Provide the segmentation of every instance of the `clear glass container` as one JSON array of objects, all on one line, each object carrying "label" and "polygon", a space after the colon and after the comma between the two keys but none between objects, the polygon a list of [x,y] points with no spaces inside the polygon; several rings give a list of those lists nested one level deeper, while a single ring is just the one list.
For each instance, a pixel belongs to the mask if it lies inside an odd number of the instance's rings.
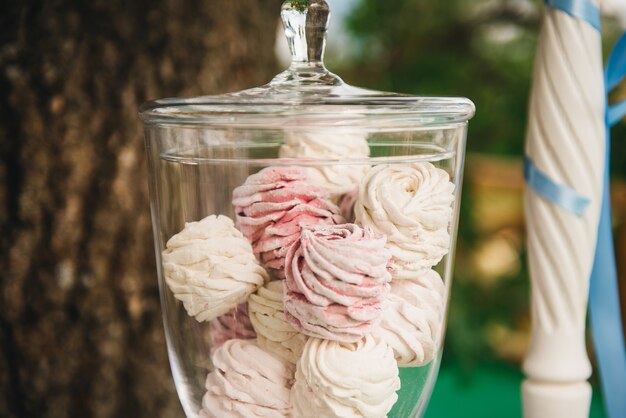
[{"label": "clear glass container", "polygon": [[474,112],[473,102],[463,98],[417,97],[353,88],[325,69],[322,60],[330,10],[325,0],[285,1],[281,14],[294,62],[265,86],[227,95],[151,101],[142,107],[150,175],[151,206],[163,316],[171,368],[186,417],[421,417],[436,380],[442,349],[458,219],[467,124]]}]

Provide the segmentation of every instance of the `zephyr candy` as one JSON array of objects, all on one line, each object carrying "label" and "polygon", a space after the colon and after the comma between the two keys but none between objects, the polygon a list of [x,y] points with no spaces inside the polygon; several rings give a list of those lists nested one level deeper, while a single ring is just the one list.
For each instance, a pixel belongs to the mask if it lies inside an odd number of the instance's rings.
[{"label": "zephyr candy", "polygon": [[260,346],[265,348],[277,354],[281,357],[293,363],[296,363],[302,352],[307,337],[294,329],[287,321],[284,310],[283,297],[284,299],[284,281],[273,281],[268,283],[263,287],[259,288],[257,292],[250,295],[249,302],[250,320],[258,336],[257,340]]},{"label": "zephyr candy", "polygon": [[189,315],[195,317],[199,322],[208,321],[224,314],[242,302],[269,278],[264,268],[260,266],[253,253],[250,244],[234,226],[233,222],[229,217],[211,215],[197,222],[186,223],[184,229],[169,240],[162,254],[163,267],[165,280],[175,297],[181,301]]},{"label": "zephyr candy", "polygon": [[384,305],[387,299],[391,277],[386,267],[391,255],[385,247],[386,238],[368,228],[363,229],[353,224],[331,226],[320,226],[303,229],[299,240],[292,245],[286,257],[285,309],[287,319],[294,328],[309,336],[349,342],[357,341],[376,326],[381,318]]},{"label": "zephyr candy", "polygon": [[202,400],[202,408],[198,414],[199,418],[242,418],[257,417],[282,418],[291,416],[290,391],[294,376],[294,365],[282,359],[276,355],[260,347],[255,340],[234,340],[227,341],[214,352],[213,359],[215,370],[208,374],[205,385],[207,391]]},{"label": "zephyr candy", "polygon": [[443,281],[437,272],[429,269],[425,274],[421,274],[409,279],[392,281],[391,286],[390,302],[383,314],[383,319],[379,327],[372,333],[388,343],[392,348],[399,367],[423,366],[430,362],[437,354],[442,330],[446,296],[446,289]]},{"label": "zephyr candy", "polygon": [[451,220],[455,186],[450,180],[447,172],[434,166],[429,162],[404,165],[379,165],[372,168],[361,182],[358,200],[355,205],[356,222],[361,225],[370,227],[376,231],[386,235],[388,239],[388,247],[392,253],[392,261],[390,265],[394,279],[412,278],[416,274],[423,273],[438,263],[449,251],[450,245],[449,224]]},{"label": "zephyr candy", "polygon": [[313,181],[328,191],[331,195],[335,196],[347,193],[356,187],[369,168],[369,165],[345,164],[328,164],[327,161],[340,160],[368,159],[369,153],[369,146],[364,134],[360,132],[344,130],[334,130],[330,132],[308,132],[299,130],[285,132],[284,143],[280,148],[279,155],[283,158],[303,158],[320,160],[321,165],[308,168],[309,174]]},{"label": "zephyr candy", "polygon": [[367,335],[353,344],[315,338],[311,338],[305,346],[303,354],[298,364],[294,383],[291,394],[294,417],[340,417],[351,418],[355,417],[378,418],[386,417],[398,398],[396,392],[400,387],[399,371],[391,348],[383,341],[371,335]]},{"label": "zephyr candy", "polygon": [[297,167],[268,167],[249,177],[242,186],[237,187],[233,192],[233,204],[237,213],[236,225],[252,244],[254,253],[258,255],[265,267],[276,270],[279,277],[283,277],[284,258],[290,245],[298,239],[302,226],[341,223],[343,219],[338,213],[338,208],[329,199],[328,193],[312,183],[305,169]]},{"label": "zephyr candy", "polygon": [[212,349],[216,349],[225,342],[232,339],[252,339],[256,337],[248,312],[248,305],[244,303],[232,309],[229,312],[214,319],[209,324],[209,331],[211,339]]}]

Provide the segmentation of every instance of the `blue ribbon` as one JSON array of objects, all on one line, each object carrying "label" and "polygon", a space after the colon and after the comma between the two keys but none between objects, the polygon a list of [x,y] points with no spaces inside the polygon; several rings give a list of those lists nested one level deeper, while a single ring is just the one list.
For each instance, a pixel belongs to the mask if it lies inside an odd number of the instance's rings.
[{"label": "blue ribbon", "polygon": [[586,0],[545,0],[545,4],[549,7],[563,11],[571,16],[582,20],[588,23],[600,32],[601,28],[601,17],[599,9],[592,3]]},{"label": "blue ribbon", "polygon": [[528,185],[537,193],[554,204],[570,212],[574,213],[579,217],[583,215],[590,202],[590,200],[575,190],[567,186],[559,184],[551,180],[549,176],[539,169],[529,157],[525,155],[524,162],[524,176]]},{"label": "blue ribbon", "polygon": [[626,113],[626,99],[612,106],[607,109],[607,126],[613,126],[623,118]]},{"label": "blue ribbon", "polygon": [[615,88],[621,81],[624,77],[624,73],[626,72],[626,54],[623,52],[626,51],[626,39],[623,35],[616,43],[612,52],[608,59],[605,74],[607,92]]},{"label": "blue ribbon", "polygon": [[[608,93],[626,77],[626,33],[617,42],[608,60],[605,77],[607,96],[606,129],[607,133],[604,180],[597,242],[590,281],[589,304],[591,331],[593,338],[606,411],[610,418],[626,418],[626,347],[623,333],[611,220],[609,167],[610,163],[610,128],[626,115],[626,100],[608,107]],[[527,156],[525,162],[525,175],[529,187],[552,203],[580,216],[584,213],[585,197],[569,187],[557,184],[537,168]],[[557,9],[586,22],[600,31],[600,13],[596,6],[588,0],[545,0],[547,6]]]}]

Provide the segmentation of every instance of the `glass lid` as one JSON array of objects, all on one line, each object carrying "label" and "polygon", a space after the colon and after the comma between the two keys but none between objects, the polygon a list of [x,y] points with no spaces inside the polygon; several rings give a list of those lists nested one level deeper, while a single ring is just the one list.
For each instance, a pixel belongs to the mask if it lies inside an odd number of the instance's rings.
[{"label": "glass lid", "polygon": [[325,0],[287,0],[282,4],[281,16],[292,59],[290,67],[264,86],[222,95],[187,98],[166,98],[145,103],[141,108],[140,115],[146,124],[201,125],[215,125],[257,127],[299,126],[312,125],[327,126],[367,126],[371,128],[389,128],[393,127],[447,125],[464,123],[474,115],[475,107],[469,99],[454,97],[424,97],[377,91],[354,87],[347,84],[338,76],[327,70],[323,61],[330,11],[329,6]]}]

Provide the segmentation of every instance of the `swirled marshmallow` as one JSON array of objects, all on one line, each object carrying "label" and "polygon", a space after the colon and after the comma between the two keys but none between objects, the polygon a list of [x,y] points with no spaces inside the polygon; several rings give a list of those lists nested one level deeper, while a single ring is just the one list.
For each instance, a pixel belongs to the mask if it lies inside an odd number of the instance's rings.
[{"label": "swirled marshmallow", "polygon": [[231,219],[222,215],[218,216],[212,215],[197,222],[186,223],[184,229],[169,240],[162,254],[163,269],[165,280],[175,297],[182,302],[188,314],[200,322],[210,320],[224,314],[242,302],[269,278],[268,273],[258,264],[249,243],[235,227]]},{"label": "swirled marshmallow", "polygon": [[328,193],[312,182],[305,169],[297,167],[268,167],[248,177],[244,184],[233,190],[233,204],[237,213],[236,225],[252,244],[254,253],[259,256],[264,266],[275,270],[280,278],[284,277],[282,272],[286,252],[289,247],[299,236],[301,228],[310,225],[342,223],[343,219],[338,213],[338,208],[329,199]]},{"label": "swirled marshmallow", "polygon": [[447,172],[426,162],[403,165],[379,165],[372,168],[367,174],[360,185],[359,197],[355,205],[356,222],[363,226],[367,226],[387,236],[388,246],[392,253],[391,268],[393,279],[401,279],[413,277],[417,273],[426,271],[439,262],[449,252],[450,240],[448,228],[451,220],[455,186],[451,181]]},{"label": "swirled marshmallow", "polygon": [[314,338],[309,339],[297,367],[296,378],[291,394],[294,417],[338,417],[353,418],[357,417],[378,418],[386,417],[398,398],[396,391],[400,388],[399,371],[391,348],[383,341],[370,334],[354,343],[346,343]]},{"label": "swirled marshmallow", "polygon": [[259,345],[277,354],[281,357],[295,364],[300,357],[307,338],[306,336],[296,331],[287,321],[285,316],[283,300],[284,295],[284,281],[273,281],[268,283],[263,287],[259,288],[257,292],[250,295],[248,300],[250,317],[253,326],[257,333],[257,338]]},{"label": "swirled marshmallow", "polygon": [[303,158],[319,160],[321,165],[309,168],[310,176],[315,183],[323,187],[332,195],[339,195],[348,192],[357,186],[370,166],[359,164],[327,164],[329,160],[367,159],[369,155],[369,147],[365,135],[361,132],[342,130],[336,130],[326,133],[299,131],[286,131],[284,138],[284,142],[279,151],[279,157],[284,158]]},{"label": "swirled marshmallow", "polygon": [[446,298],[446,291],[444,283],[438,273],[433,270],[428,270],[425,274],[421,274],[409,279],[392,281],[391,286],[390,302],[384,312],[380,326],[372,333],[388,343],[392,348],[399,367],[422,366],[430,362],[438,352],[444,317]]},{"label": "swirled marshmallow", "polygon": [[206,381],[206,392],[202,400],[202,408],[198,414],[200,418],[255,418],[259,417],[282,418],[291,416],[290,391],[293,382],[294,370],[294,365],[284,360],[272,353],[260,347],[255,340],[241,340],[233,339],[226,342],[213,353],[213,360],[215,370],[208,375]]},{"label": "swirled marshmallow", "polygon": [[391,277],[386,268],[390,255],[385,246],[385,237],[367,228],[363,229],[353,223],[333,226],[321,226],[303,229],[299,240],[295,242],[289,250],[286,259],[285,308],[287,320],[296,329],[309,336],[349,342],[357,341],[376,326],[381,318],[383,306],[387,299]]}]

